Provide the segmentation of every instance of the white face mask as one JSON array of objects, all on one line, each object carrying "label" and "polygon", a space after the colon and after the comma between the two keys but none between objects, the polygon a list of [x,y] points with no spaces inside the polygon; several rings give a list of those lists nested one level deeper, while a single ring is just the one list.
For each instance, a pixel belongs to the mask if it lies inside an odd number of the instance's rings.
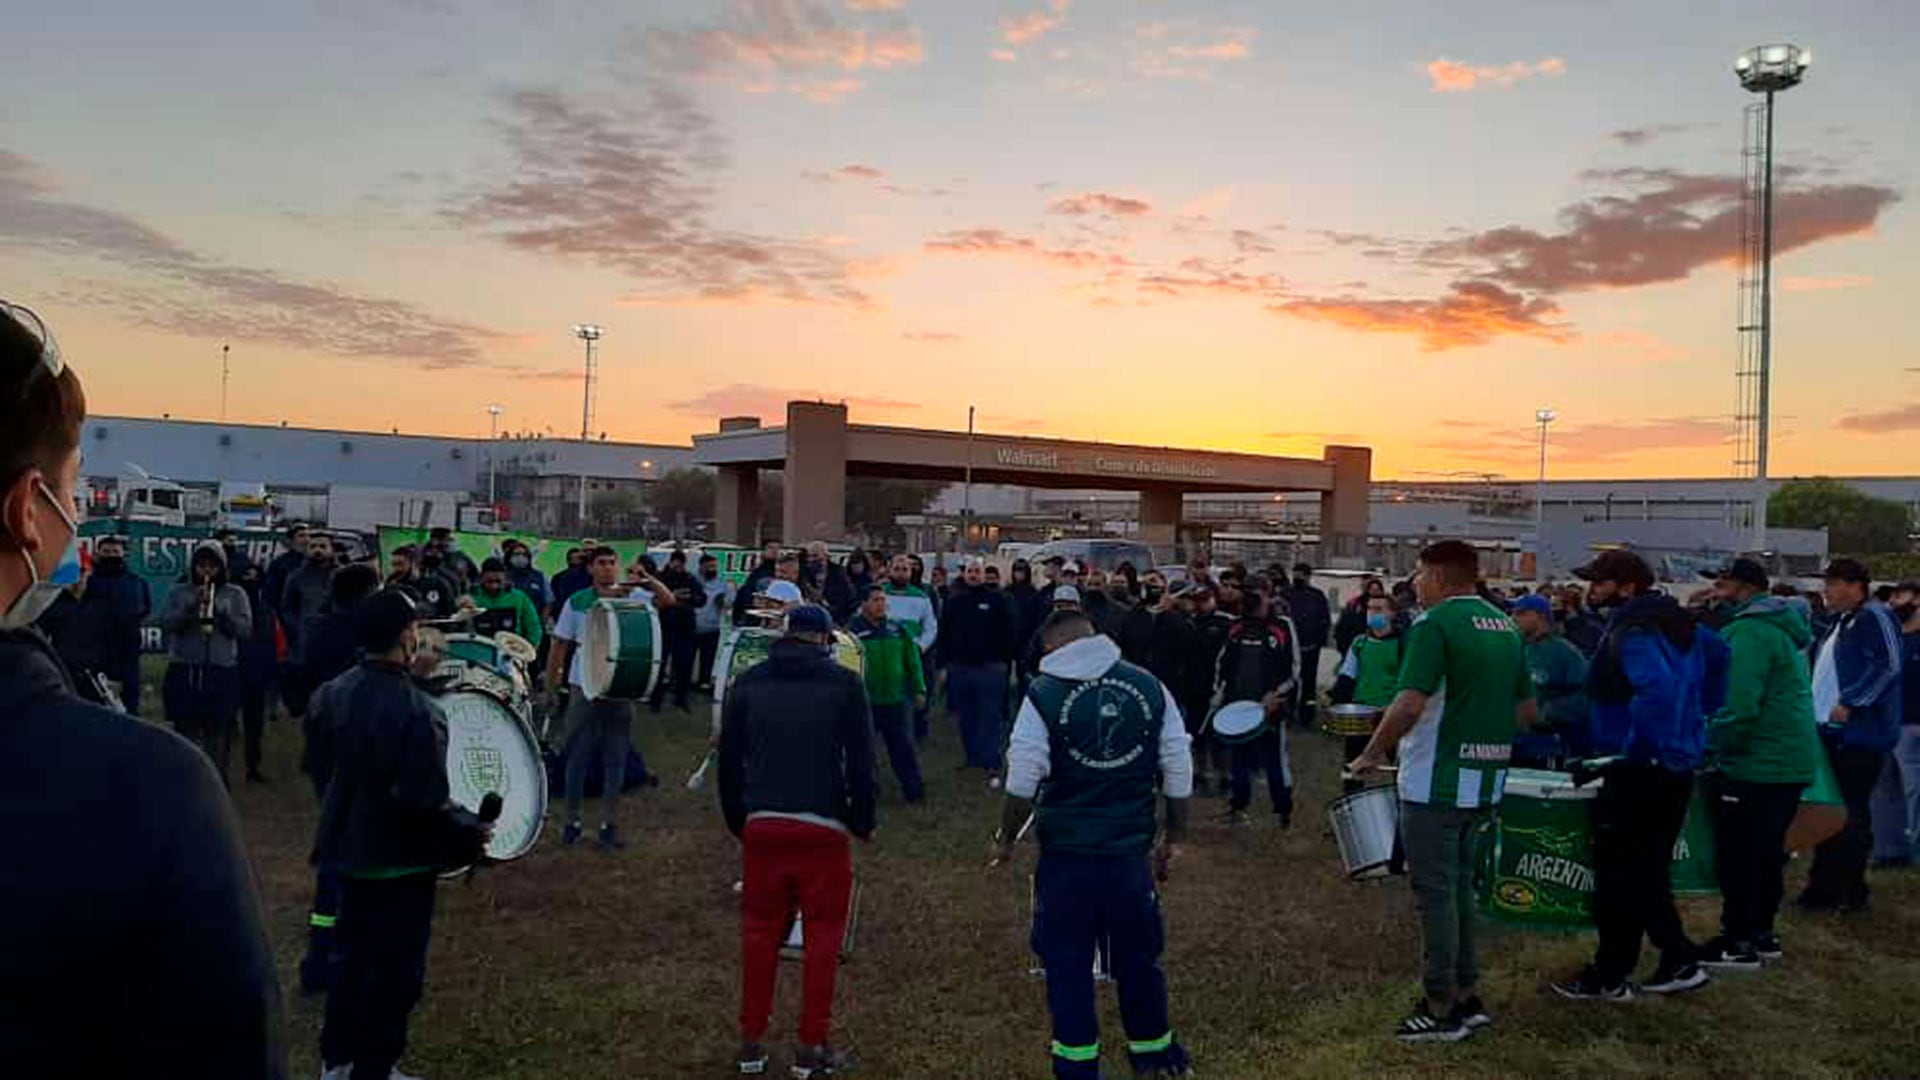
[{"label": "white face mask", "polygon": [[69,530],[69,541],[53,571],[43,580],[30,554],[23,549],[19,554],[29,569],[30,581],[28,586],[7,610],[0,614],[0,629],[16,629],[31,625],[58,597],[64,586],[58,583],[69,563],[77,573],[79,562],[78,523],[51,490],[43,482],[36,480],[35,485],[38,491],[49,503]]}]

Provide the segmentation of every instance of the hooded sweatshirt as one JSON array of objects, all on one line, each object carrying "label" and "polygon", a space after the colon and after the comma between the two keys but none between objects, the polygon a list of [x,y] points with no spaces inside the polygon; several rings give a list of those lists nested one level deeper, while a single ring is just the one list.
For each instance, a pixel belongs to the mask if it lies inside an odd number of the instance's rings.
[{"label": "hooded sweatshirt", "polygon": [[728,686],[722,710],[718,763],[718,783],[726,826],[737,837],[751,818],[766,817],[803,821],[865,839],[875,826],[874,739],[869,705],[861,676],[839,665],[828,649],[792,637],[774,642],[766,661],[753,667]]},{"label": "hooded sweatshirt", "polygon": [[1656,765],[1672,772],[1691,772],[1702,763],[1705,744],[1705,716],[1719,712],[1726,702],[1728,651],[1723,640],[1697,623],[1674,599],[1658,592],[1634,597],[1616,610],[1589,672],[1592,747],[1597,756],[1620,755],[1636,763]]},{"label": "hooded sweatshirt", "polygon": [[1726,704],[1709,720],[1709,751],[1723,775],[1751,783],[1810,784],[1820,748],[1814,718],[1810,677],[1804,651],[1813,638],[1808,620],[1778,597],[1760,595],[1735,608],[1721,633],[1731,651]]},{"label": "hooded sweatshirt", "polygon": [[915,585],[896,585],[889,581],[884,587],[888,597],[888,617],[903,626],[915,639],[923,653],[932,650],[938,638],[939,626],[933,602],[926,591]]},{"label": "hooded sweatshirt", "polygon": [[[237,667],[241,645],[248,640],[252,631],[252,610],[244,588],[226,581],[226,562],[223,550],[217,543],[206,542],[197,546],[189,566],[189,579],[174,585],[168,593],[163,609],[162,624],[170,637],[170,658],[172,662],[226,668]],[[220,571],[215,579],[211,620],[207,619],[197,598],[191,563],[209,555],[219,561]]]}]

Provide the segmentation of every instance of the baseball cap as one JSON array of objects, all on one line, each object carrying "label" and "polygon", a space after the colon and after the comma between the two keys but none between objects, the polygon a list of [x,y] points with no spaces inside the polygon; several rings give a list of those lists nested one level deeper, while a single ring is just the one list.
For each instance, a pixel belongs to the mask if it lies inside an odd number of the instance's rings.
[{"label": "baseball cap", "polygon": [[360,603],[355,612],[355,625],[362,646],[370,650],[384,652],[398,639],[402,630],[420,618],[420,613],[415,603],[402,589],[389,587],[375,592]]},{"label": "baseball cap", "polygon": [[1313,571],[1311,564],[1304,562],[1298,562],[1291,568],[1293,573],[1299,575],[1311,575]]},{"label": "baseball cap", "polygon": [[1545,617],[1551,617],[1551,606],[1547,598],[1539,595],[1529,594],[1514,601],[1511,606],[1511,611],[1514,615],[1524,611],[1530,611]]},{"label": "baseball cap", "polygon": [[1870,585],[1872,577],[1870,569],[1858,560],[1847,558],[1835,559],[1828,565],[1823,576],[1825,580]]},{"label": "baseball cap", "polygon": [[804,597],[797,585],[789,581],[776,579],[768,583],[763,591],[765,597],[776,602],[798,604],[803,602]]},{"label": "baseball cap", "polygon": [[1765,568],[1756,560],[1745,557],[1737,557],[1716,570],[1703,572],[1703,576],[1719,580],[1732,580],[1763,591],[1769,588],[1770,580]]},{"label": "baseball cap", "polygon": [[1061,573],[1070,573],[1078,575],[1082,572],[1082,568],[1077,562],[1071,561],[1065,561],[1061,567]]},{"label": "baseball cap", "polygon": [[804,604],[789,611],[786,616],[786,630],[788,634],[811,633],[824,634],[831,633],[833,626],[831,616],[825,609],[816,605]]},{"label": "baseball cap", "polygon": [[1616,549],[1602,552],[1586,565],[1575,570],[1574,575],[1582,580],[1596,582],[1630,583],[1650,587],[1655,580],[1652,570],[1638,554],[1624,549]]},{"label": "baseball cap", "polygon": [[1055,588],[1052,595],[1052,601],[1053,605],[1070,604],[1079,605],[1082,599],[1079,589],[1073,586],[1062,585]]}]

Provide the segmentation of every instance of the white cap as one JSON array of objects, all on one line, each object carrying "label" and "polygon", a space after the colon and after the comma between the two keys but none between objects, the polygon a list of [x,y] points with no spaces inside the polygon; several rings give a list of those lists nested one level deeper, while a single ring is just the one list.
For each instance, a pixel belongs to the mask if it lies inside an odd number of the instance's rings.
[{"label": "white cap", "polygon": [[763,595],[770,600],[785,604],[798,604],[803,602],[804,598],[798,586],[792,582],[781,579],[777,579],[768,583],[763,591]]},{"label": "white cap", "polygon": [[1060,573],[1072,573],[1077,575],[1082,573],[1082,568],[1077,562],[1069,560],[1064,563],[1060,569]]},{"label": "white cap", "polygon": [[1069,603],[1077,605],[1081,603],[1082,599],[1079,589],[1073,586],[1060,585],[1056,587],[1052,594],[1052,603],[1056,605]]}]

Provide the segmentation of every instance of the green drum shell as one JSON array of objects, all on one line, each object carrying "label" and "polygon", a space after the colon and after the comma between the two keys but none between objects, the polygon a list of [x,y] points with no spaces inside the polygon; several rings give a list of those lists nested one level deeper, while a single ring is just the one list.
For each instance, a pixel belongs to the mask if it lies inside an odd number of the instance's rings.
[{"label": "green drum shell", "polygon": [[649,603],[621,600],[601,600],[589,611],[586,648],[587,680],[604,685],[585,687],[592,697],[619,700],[641,700],[651,693],[660,677],[662,664],[662,639],[658,614]]},{"label": "green drum shell", "polygon": [[[738,677],[767,659],[772,644],[783,636],[782,631],[767,627],[737,627],[728,633],[716,658],[715,673],[713,728],[716,733],[719,729],[728,686]],[[844,630],[836,629],[833,634],[835,659],[843,667],[864,678],[864,649],[857,637]]]}]

